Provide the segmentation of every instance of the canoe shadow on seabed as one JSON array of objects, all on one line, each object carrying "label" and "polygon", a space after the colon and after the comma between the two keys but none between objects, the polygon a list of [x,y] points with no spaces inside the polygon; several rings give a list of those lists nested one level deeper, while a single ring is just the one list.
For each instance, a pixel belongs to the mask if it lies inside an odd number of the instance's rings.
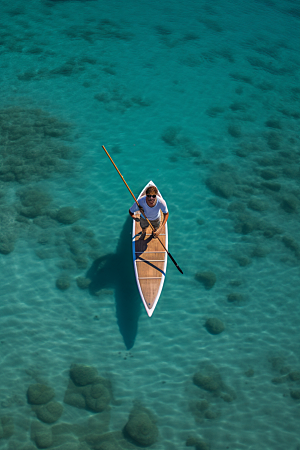
[{"label": "canoe shadow on seabed", "polygon": [[118,325],[126,347],[128,350],[133,347],[137,333],[138,325],[138,320],[141,309],[141,301],[137,287],[134,272],[132,259],[131,236],[132,219],[128,217],[123,226],[117,246],[116,253],[108,254],[95,260],[92,266],[88,271],[86,276],[91,280],[89,288],[91,294],[93,295],[101,289],[109,289],[113,288],[115,290],[116,312]]}]

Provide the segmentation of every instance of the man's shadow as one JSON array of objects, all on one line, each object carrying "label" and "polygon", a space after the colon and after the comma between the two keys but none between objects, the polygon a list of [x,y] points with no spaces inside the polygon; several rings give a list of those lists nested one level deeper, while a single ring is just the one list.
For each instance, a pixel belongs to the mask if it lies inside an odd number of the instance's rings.
[{"label": "man's shadow", "polygon": [[109,289],[113,288],[115,290],[116,312],[118,325],[127,350],[133,347],[137,333],[138,325],[138,320],[141,308],[141,300],[136,283],[133,266],[132,249],[131,235],[132,219],[128,217],[123,226],[117,246],[116,253],[106,255],[95,260],[91,267],[88,271],[86,277],[91,280],[89,287],[90,292],[93,296],[101,289]]}]

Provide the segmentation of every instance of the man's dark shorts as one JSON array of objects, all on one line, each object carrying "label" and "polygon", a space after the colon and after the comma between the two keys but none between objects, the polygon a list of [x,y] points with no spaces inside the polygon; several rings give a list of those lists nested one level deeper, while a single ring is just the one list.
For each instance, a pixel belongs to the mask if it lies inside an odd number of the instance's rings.
[{"label": "man's dark shorts", "polygon": [[[153,221],[150,221],[155,230],[159,228],[161,222],[161,218],[159,218]],[[147,220],[142,217],[140,217],[140,222],[141,228],[147,228],[149,225],[147,221]]]}]

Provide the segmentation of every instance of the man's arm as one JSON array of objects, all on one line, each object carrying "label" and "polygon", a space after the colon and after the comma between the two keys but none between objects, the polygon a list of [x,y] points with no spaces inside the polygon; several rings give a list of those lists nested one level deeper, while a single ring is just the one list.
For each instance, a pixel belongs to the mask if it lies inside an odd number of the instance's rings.
[{"label": "man's arm", "polygon": [[169,215],[169,213],[163,213],[163,220],[160,226],[153,234],[154,237],[157,237],[159,235],[168,219]]},{"label": "man's arm", "polygon": [[[133,219],[134,220],[138,222],[140,221],[140,218],[135,216],[135,213],[132,213],[129,208],[129,213],[130,215]],[[141,214],[142,213],[144,213],[144,211],[142,207],[140,207]]]}]

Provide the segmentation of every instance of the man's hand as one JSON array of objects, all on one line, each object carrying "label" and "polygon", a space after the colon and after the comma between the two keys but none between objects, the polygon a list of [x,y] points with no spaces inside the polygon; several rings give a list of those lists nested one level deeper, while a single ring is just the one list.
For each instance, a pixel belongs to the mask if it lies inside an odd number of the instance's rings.
[{"label": "man's hand", "polygon": [[136,215],[129,210],[129,213],[133,220],[137,221],[135,222],[140,222],[140,218],[135,216]]},{"label": "man's hand", "polygon": [[161,231],[161,227],[160,226],[157,230],[152,232],[152,234],[153,238],[157,238]]}]

